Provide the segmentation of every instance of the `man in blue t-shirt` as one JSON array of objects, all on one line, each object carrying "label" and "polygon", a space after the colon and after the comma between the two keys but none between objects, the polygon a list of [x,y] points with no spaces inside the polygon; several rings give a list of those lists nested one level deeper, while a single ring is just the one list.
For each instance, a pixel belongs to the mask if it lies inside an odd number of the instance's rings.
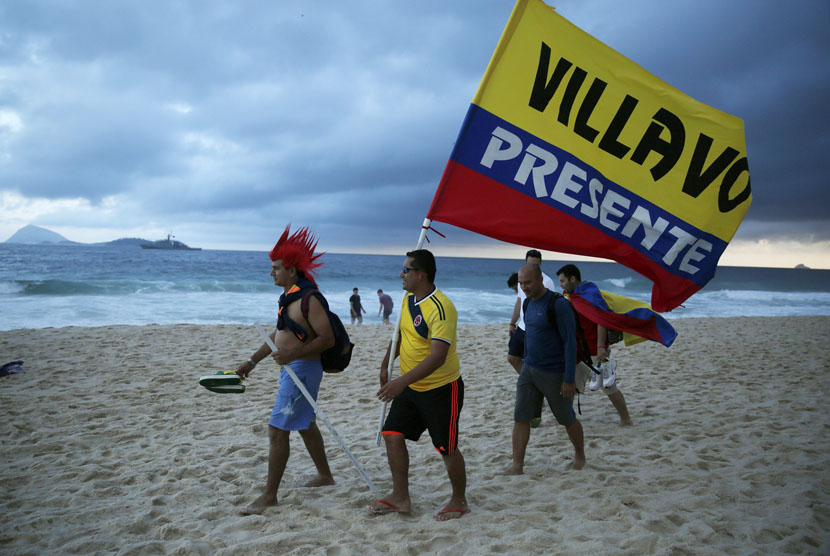
[{"label": "man in blue t-shirt", "polygon": [[[524,316],[525,326],[525,343],[522,369],[518,377],[512,437],[512,464],[503,474],[523,474],[525,452],[530,436],[530,422],[537,407],[546,399],[557,421],[564,426],[575,449],[573,469],[582,469],[585,464],[583,429],[574,412],[572,405],[575,388],[575,374],[577,351],[574,313],[569,301],[544,287],[540,265],[530,262],[521,267],[518,274],[519,285],[529,300]],[[555,328],[548,319],[548,307],[554,296]]]}]

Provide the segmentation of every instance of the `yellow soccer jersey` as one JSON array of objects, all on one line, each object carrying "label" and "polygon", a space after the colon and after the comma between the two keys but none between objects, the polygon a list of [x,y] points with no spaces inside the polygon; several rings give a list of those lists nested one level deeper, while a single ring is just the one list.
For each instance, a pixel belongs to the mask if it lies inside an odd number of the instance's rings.
[{"label": "yellow soccer jersey", "polygon": [[460,367],[456,349],[457,333],[457,315],[455,307],[449,299],[436,288],[431,294],[416,302],[414,295],[410,293],[406,295],[402,303],[400,359],[402,374],[406,373],[414,368],[431,353],[431,341],[436,340],[446,342],[450,347],[444,364],[427,377],[410,385],[414,391],[427,391],[448,384],[460,377]]}]

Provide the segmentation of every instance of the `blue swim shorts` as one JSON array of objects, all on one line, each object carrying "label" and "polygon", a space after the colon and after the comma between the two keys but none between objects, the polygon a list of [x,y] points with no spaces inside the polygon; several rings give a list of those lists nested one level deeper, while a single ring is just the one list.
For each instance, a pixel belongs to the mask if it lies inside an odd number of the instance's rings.
[{"label": "blue swim shorts", "polygon": [[[279,387],[272,413],[268,421],[269,425],[282,430],[307,430],[314,418],[314,409],[296,385],[287,371],[283,368],[280,375]],[[319,360],[295,360],[289,364],[294,372],[314,399],[316,401],[323,374],[322,366]]]}]

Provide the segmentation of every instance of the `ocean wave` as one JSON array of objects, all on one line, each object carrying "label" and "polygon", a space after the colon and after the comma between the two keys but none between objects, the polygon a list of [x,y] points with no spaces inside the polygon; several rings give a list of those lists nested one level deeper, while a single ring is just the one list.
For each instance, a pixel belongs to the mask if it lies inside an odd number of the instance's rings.
[{"label": "ocean wave", "polygon": [[717,290],[708,292],[698,292],[673,311],[663,315],[667,318],[725,317],[746,316],[785,316],[808,315],[830,315],[830,292],[777,292],[750,290]]},{"label": "ocean wave", "polygon": [[[180,292],[176,295],[161,294],[133,295],[127,301],[123,295],[0,295],[0,330],[44,327],[167,324],[185,323],[204,324],[229,324],[274,323],[280,290],[272,286],[265,292],[216,292],[200,291]],[[697,294],[673,311],[664,315],[668,319],[706,317],[830,315],[830,293],[810,294],[737,291],[716,291]],[[449,289],[445,291],[456,307],[459,324],[508,323],[517,298],[509,290],[503,293]],[[349,323],[348,301],[345,296],[333,292],[328,297],[332,309],[344,322]],[[364,317],[364,324],[378,324],[376,301],[370,297],[364,304],[368,312]],[[394,320],[400,310],[399,299],[395,299]]]},{"label": "ocean wave", "polygon": [[632,277],[627,277],[623,278],[610,278],[603,281],[608,282],[616,288],[625,289],[632,281]]},{"label": "ocean wave", "polygon": [[[268,275],[271,265],[263,252],[224,252],[207,250],[182,254],[114,248],[17,248],[0,245],[0,329],[127,324],[148,324],[199,323],[203,324],[273,322],[281,290]],[[724,267],[708,285],[675,310],[665,314],[667,318],[830,314],[830,271],[794,271],[786,269],[752,269]],[[460,324],[508,323],[517,298],[506,285],[506,277],[518,267],[517,261],[489,259],[440,259],[437,285],[455,303]],[[319,270],[318,283],[332,309],[346,322],[350,322],[348,301],[354,287],[359,287],[365,309],[364,324],[378,324],[376,291],[379,287],[394,298],[396,319],[404,293],[398,275],[401,259],[397,256],[326,255],[326,265]],[[586,263],[578,265],[586,278],[593,280],[603,289],[650,302],[652,282],[615,263]],[[546,263],[546,269],[553,278],[555,263]]]},{"label": "ocean wave", "polygon": [[784,302],[802,304],[821,304],[830,302],[830,293],[826,292],[801,292],[779,291],[747,290],[742,290],[722,289],[724,290],[702,291],[695,294],[690,300],[724,301],[751,302],[755,304],[766,299],[766,303],[777,303]]},{"label": "ocean wave", "polygon": [[141,281],[119,280],[83,281],[51,280],[0,282],[0,294],[14,294],[28,296],[45,296],[105,295],[112,296],[162,294],[194,293],[260,293],[273,291],[273,285],[257,283],[233,282],[215,280],[193,281]]},{"label": "ocean wave", "polygon": [[21,293],[25,290],[25,285],[17,281],[0,281],[0,295],[12,295]]}]

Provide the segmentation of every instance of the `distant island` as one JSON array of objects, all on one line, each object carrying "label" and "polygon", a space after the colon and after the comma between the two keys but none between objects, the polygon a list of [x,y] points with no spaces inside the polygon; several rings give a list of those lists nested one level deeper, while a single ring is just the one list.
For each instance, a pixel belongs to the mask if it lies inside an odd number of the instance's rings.
[{"label": "distant island", "polygon": [[810,268],[803,264],[799,264],[795,266],[794,269],[799,270],[810,270]]},{"label": "distant island", "polygon": [[201,248],[194,248],[188,246],[182,242],[175,240],[171,234],[169,234],[165,240],[160,240],[149,243],[143,243],[139,246],[144,249],[171,250],[189,250],[193,251],[197,250],[201,250]]},{"label": "distant island", "polygon": [[13,234],[5,243],[10,243],[31,245],[44,244],[77,245],[82,244],[75,242],[69,240],[60,234],[39,226],[31,225],[27,225]]},{"label": "distant island", "polygon": [[16,232],[3,243],[11,244],[34,245],[55,245],[78,246],[83,245],[106,246],[133,247],[138,246],[147,249],[200,250],[200,248],[190,248],[181,242],[173,240],[170,234],[167,239],[155,241],[139,238],[121,238],[107,242],[85,243],[71,241],[58,233],[36,225],[27,225]]}]

